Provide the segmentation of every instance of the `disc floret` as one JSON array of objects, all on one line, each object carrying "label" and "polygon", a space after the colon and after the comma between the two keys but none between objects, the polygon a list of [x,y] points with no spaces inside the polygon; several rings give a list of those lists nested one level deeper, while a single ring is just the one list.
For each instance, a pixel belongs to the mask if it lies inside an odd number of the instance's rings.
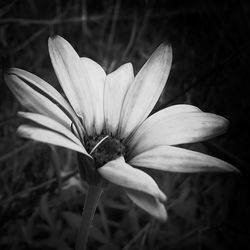
[{"label": "disc floret", "polygon": [[[86,148],[88,152],[92,151],[91,155],[93,158],[98,168],[101,167],[108,162],[114,160],[123,155],[125,155],[125,146],[121,140],[114,137],[108,137],[104,140],[105,136],[103,135],[99,136],[94,136],[89,138],[86,142]],[[100,143],[97,147],[95,146],[99,143]]]}]

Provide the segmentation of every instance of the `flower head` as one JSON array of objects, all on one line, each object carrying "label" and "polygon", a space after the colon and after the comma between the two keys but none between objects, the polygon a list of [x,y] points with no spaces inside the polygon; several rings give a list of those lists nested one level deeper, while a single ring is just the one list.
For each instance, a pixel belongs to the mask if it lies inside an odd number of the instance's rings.
[{"label": "flower head", "polygon": [[140,169],[151,168],[164,171],[185,172],[218,171],[237,171],[232,165],[211,156],[177,147],[178,144],[198,142],[225,133],[229,122],[223,117],[210,113],[206,113],[191,105],[180,104],[168,107],[150,116],[149,115],[157,101],[164,87],[168,77],[172,60],[172,48],[163,44],[158,47],[136,76],[134,76],[132,64],[128,63],[123,65],[113,72],[107,75],[99,64],[88,58],[81,58],[67,41],[58,36],[49,40],[49,52],[54,69],[67,100],[55,89],[49,84],[38,77],[24,70],[13,68],[4,76],[9,87],[17,98],[30,112],[19,112],[21,116],[33,121],[35,125],[21,125],[18,129],[18,134],[24,137],[68,148],[78,152],[81,164],[79,168],[81,176],[90,182],[94,182],[96,176],[100,176],[110,182],[123,187],[132,201],[155,217],[163,221],[168,217],[163,204],[166,200],[166,196],[159,188],[153,178]]}]

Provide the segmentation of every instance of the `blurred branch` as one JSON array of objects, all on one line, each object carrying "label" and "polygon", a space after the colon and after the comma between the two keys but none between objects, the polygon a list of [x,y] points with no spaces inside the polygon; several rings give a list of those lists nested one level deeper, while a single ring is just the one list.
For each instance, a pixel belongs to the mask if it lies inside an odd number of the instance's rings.
[{"label": "blurred branch", "polygon": [[28,46],[31,42],[37,38],[43,33],[46,31],[47,27],[46,27],[39,29],[39,30],[27,39],[21,44],[14,49],[12,50],[10,50],[9,54],[14,54]]},{"label": "blurred branch", "polygon": [[16,0],[13,1],[9,3],[5,6],[0,9],[0,17],[4,15],[11,9],[13,5],[16,5],[14,4],[18,1]]},{"label": "blurred branch", "polygon": [[[203,83],[210,78],[219,72],[225,64],[225,62],[218,64],[202,76],[196,81],[195,82],[191,84],[178,94],[171,99],[166,102],[168,103],[163,104],[164,106],[165,107],[176,101],[177,99],[181,97],[185,94],[199,85]],[[161,109],[162,109],[162,107],[158,108]]]},{"label": "blurred branch", "polygon": [[[52,178],[52,179],[42,183],[36,186],[25,190],[17,193],[6,199],[0,202],[0,206],[4,205],[5,204],[9,203],[22,196],[27,194],[38,190],[53,184],[57,182],[58,181],[58,177],[54,177],[56,178]],[[68,174],[61,178],[63,182],[64,181],[65,181],[76,175],[78,172],[78,170],[77,169],[68,173]]]},{"label": "blurred branch", "polygon": [[[10,24],[11,23],[23,25],[53,25],[65,23],[71,23],[82,22],[87,21],[87,18],[84,16],[79,16],[81,17],[76,17],[61,19],[55,18],[57,19],[34,19],[16,18],[8,18],[0,20],[0,24],[4,24],[6,23]],[[93,16],[88,18],[88,21],[98,21],[102,19],[104,17],[101,15],[96,15],[98,16]]]},{"label": "blurred branch", "polygon": [[17,116],[16,115],[12,115],[12,116],[7,117],[1,120],[0,121],[0,126],[4,126],[4,125],[12,122],[16,122],[17,120]]},{"label": "blurred branch", "polygon": [[108,39],[107,46],[107,51],[109,52],[113,44],[114,39],[116,30],[117,22],[119,16],[120,6],[120,1],[118,0],[115,5],[113,14],[112,19],[111,28]]},{"label": "blurred branch", "polygon": [[123,61],[130,52],[135,42],[136,38],[136,36],[138,28],[138,23],[136,13],[134,13],[134,21],[132,25],[131,34],[129,40],[125,49],[123,53],[120,61],[123,62]]},{"label": "blurred branch", "polygon": [[243,45],[237,49],[234,50],[226,59],[221,62],[217,64],[211,69],[202,76],[196,81],[195,82],[190,84],[189,86],[185,88],[178,94],[166,102],[161,105],[155,110],[154,109],[152,113],[157,112],[157,111],[167,107],[168,106],[173,103],[185,94],[196,87],[210,78],[222,70],[225,65],[231,61],[231,59],[238,55],[247,48],[250,46],[247,44],[245,44]]},{"label": "blurred branch", "polygon": [[151,225],[151,223],[147,223],[132,239],[132,240],[129,241],[122,250],[129,250],[134,243],[145,233],[148,231]]},{"label": "blurred branch", "polygon": [[88,13],[87,4],[86,0],[80,0],[79,4],[80,16],[84,18],[85,18],[85,22],[82,22],[81,27],[82,25],[82,33],[83,39],[85,34],[85,36],[89,33],[88,30],[88,23],[87,21],[88,17]]},{"label": "blurred branch", "polygon": [[26,143],[17,148],[10,152],[6,153],[6,154],[1,156],[0,159],[0,163],[1,163],[7,160],[15,155],[20,152],[26,149],[32,145],[36,144],[36,142],[30,141]]},{"label": "blurred branch", "polygon": [[[91,15],[93,16],[88,16],[88,18],[85,16],[80,16],[62,19],[54,18],[56,19],[40,19],[18,18],[7,18],[0,20],[0,24],[13,23],[23,25],[54,25],[64,23],[71,23],[89,21],[99,21],[106,17],[104,16],[106,15]],[[191,9],[183,9],[164,11],[165,12],[155,14],[151,14],[149,18],[152,19],[160,19],[168,17],[172,17],[181,15],[185,14],[189,14],[200,13],[204,11],[206,11],[202,9],[193,8]],[[133,15],[131,15],[125,14],[127,15],[119,16],[119,21],[129,20],[133,19]],[[113,19],[113,16],[108,18]]]}]

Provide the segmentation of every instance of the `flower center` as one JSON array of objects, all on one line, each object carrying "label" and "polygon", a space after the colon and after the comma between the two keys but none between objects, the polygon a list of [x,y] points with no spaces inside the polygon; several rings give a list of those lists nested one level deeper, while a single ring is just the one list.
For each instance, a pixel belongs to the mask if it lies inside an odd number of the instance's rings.
[{"label": "flower center", "polygon": [[119,139],[111,137],[109,137],[105,139],[104,136],[100,136],[96,137],[91,137],[86,143],[86,148],[88,152],[94,151],[90,154],[94,159],[98,168],[102,166],[108,162],[112,160],[114,160],[121,156],[125,154],[125,147],[123,143]]}]

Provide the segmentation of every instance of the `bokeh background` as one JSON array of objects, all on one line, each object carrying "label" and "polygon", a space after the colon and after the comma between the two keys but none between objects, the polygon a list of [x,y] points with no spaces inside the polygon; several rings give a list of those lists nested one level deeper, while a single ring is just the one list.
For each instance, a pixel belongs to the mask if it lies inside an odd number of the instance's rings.
[{"label": "bokeh background", "polygon": [[1,62],[0,85],[0,250],[54,249],[63,250],[73,249],[86,189],[86,183],[79,183],[75,153],[68,150],[22,139],[16,136],[16,128],[22,121],[17,115],[17,111],[23,109],[7,88],[2,74],[9,67],[18,67],[34,73],[41,77],[60,90],[56,77],[49,59],[47,43],[48,36],[60,35],[67,39],[81,56],[90,57],[102,65],[107,72],[111,72],[125,62],[133,62],[135,74],[158,45],[165,41],[173,46],[173,63],[168,83],[154,111],[178,103],[186,103],[196,105],[204,111],[216,113],[230,119],[230,127],[228,133],[208,142],[185,146],[192,149],[216,156],[233,164],[242,171],[242,175],[216,173],[188,174],[164,173],[157,171],[150,171],[168,197],[166,204],[169,216],[167,223],[161,224],[131,203],[119,187],[110,186],[103,195],[97,210],[89,241],[88,249],[108,250],[179,249],[205,250],[212,249],[250,249],[250,170],[250,132],[250,42],[249,38],[250,26],[250,2],[242,0],[215,1],[155,0],[124,1],[120,0],[97,1],[79,0],[36,0],[0,0],[0,50]]}]

